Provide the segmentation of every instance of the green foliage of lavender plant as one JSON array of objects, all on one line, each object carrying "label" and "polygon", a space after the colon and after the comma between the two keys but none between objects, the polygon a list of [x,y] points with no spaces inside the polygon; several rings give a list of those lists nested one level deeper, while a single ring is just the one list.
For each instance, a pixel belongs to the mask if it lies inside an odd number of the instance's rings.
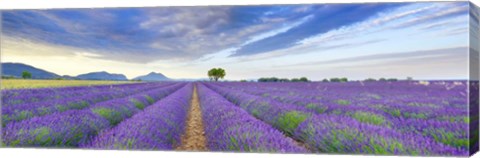
[{"label": "green foliage of lavender plant", "polygon": [[457,134],[458,135],[465,135],[467,134],[466,131],[465,131],[461,133],[455,133],[447,131],[444,129],[436,129],[432,130],[426,131],[423,133],[432,137],[437,141],[454,147],[460,147],[467,148],[469,144],[469,139],[467,138],[458,138]]},{"label": "green foliage of lavender plant", "polygon": [[348,100],[340,99],[335,101],[337,102],[336,103],[340,105],[349,105],[352,103]]},{"label": "green foliage of lavender plant", "polygon": [[309,109],[314,110],[316,113],[321,114],[325,112],[328,108],[329,107],[324,106],[320,106],[314,103],[310,103],[306,105],[306,108]]},{"label": "green foliage of lavender plant", "polygon": [[42,145],[48,144],[53,140],[49,137],[50,133],[50,129],[47,127],[40,127],[36,129],[32,131],[31,130],[31,135],[33,135],[35,136],[35,140],[34,141],[38,142]]},{"label": "green foliage of lavender plant", "polygon": [[384,117],[382,116],[371,113],[365,112],[355,112],[352,117],[361,122],[377,125],[381,125],[385,123],[386,121]]},{"label": "green foliage of lavender plant", "polygon": [[112,109],[106,108],[95,108],[97,109],[92,109],[93,112],[103,117],[109,121],[110,123],[110,124],[114,125],[118,124],[121,120],[120,118],[121,116],[120,112],[117,111]]},{"label": "green foliage of lavender plant", "polygon": [[289,112],[288,112],[279,117],[275,125],[281,129],[289,135],[293,135],[294,130],[298,127],[298,125],[304,121],[308,118],[308,114],[303,113],[296,111],[291,111]]},{"label": "green foliage of lavender plant", "polygon": [[[141,102],[135,99],[134,99],[129,100],[133,103],[134,103],[135,107],[136,107],[141,110],[143,110],[145,107],[145,105]],[[151,102],[150,100],[149,102]]]},{"label": "green foliage of lavender plant", "polygon": [[153,104],[155,101],[151,96],[145,95],[145,98],[148,100],[149,104]]}]

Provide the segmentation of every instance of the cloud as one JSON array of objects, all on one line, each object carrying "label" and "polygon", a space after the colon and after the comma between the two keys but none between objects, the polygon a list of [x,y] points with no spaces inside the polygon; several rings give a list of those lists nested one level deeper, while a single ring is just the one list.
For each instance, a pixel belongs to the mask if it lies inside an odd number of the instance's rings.
[{"label": "cloud", "polygon": [[[436,19],[456,13],[455,9],[464,7],[456,3],[432,3],[417,6],[413,3],[377,3],[375,4],[337,4],[315,5],[283,5],[261,6],[218,6],[184,7],[128,8],[82,9],[30,10],[21,10],[3,11],[3,34],[16,40],[24,40],[58,46],[71,48],[78,52],[88,52],[96,55],[83,55],[90,58],[135,63],[152,63],[169,60],[177,62],[188,62],[197,60],[226,49],[233,49],[237,51],[230,53],[230,58],[242,58],[259,55],[269,57],[293,53],[289,50],[321,50],[346,48],[380,42],[377,38],[349,41],[348,40],[368,30],[400,20],[418,16],[427,20],[431,18]],[[437,6],[454,6],[453,11],[441,10],[436,17],[427,18],[427,13],[438,10]],[[350,28],[332,34],[328,32]],[[462,33],[458,31],[452,33]]]},{"label": "cloud", "polygon": [[[294,55],[309,54],[314,54],[336,50],[348,49],[353,48],[367,46],[371,44],[374,44],[382,42],[387,41],[386,39],[374,39],[372,40],[360,41],[354,42],[352,41],[340,43],[330,44],[315,45],[314,43],[298,45],[293,47],[288,48],[274,51],[267,53],[262,53],[253,55],[245,56],[239,56],[231,60],[239,63],[255,61],[275,59],[276,58],[285,57],[292,54],[292,58]],[[230,58],[235,51],[233,50],[229,55]],[[233,62],[228,60],[225,63]]]},{"label": "cloud", "polygon": [[128,8],[92,9],[29,10],[4,11],[2,22],[3,26],[2,32],[7,36],[34,41],[45,42],[53,45],[73,47],[90,52],[102,52],[101,56],[90,56],[94,58],[139,63],[151,62],[166,59],[187,61],[196,59],[208,54],[215,53],[221,50],[241,45],[246,41],[262,37],[258,35],[268,36],[268,32],[292,23],[305,16],[304,13],[293,14],[291,11],[306,5],[287,5],[285,6],[240,6],[236,7],[224,6],[189,7]]},{"label": "cloud", "polygon": [[422,24],[426,24],[454,17],[458,16],[467,15],[468,15],[469,8],[468,3],[446,3],[446,5],[437,6],[436,8],[430,10],[424,14],[419,15],[415,18],[391,27],[391,29],[402,29]]},{"label": "cloud", "polygon": [[286,71],[290,71],[290,73],[295,73],[302,70],[305,75],[307,73],[318,79],[339,76],[344,76],[353,79],[378,78],[383,77],[400,78],[404,78],[408,76],[412,76],[416,79],[467,79],[468,75],[468,47],[457,47],[453,48],[449,48],[407,52],[390,53],[358,56],[354,57],[348,57],[337,59],[287,65],[276,65],[271,68]]},{"label": "cloud", "polygon": [[459,28],[454,28],[447,30],[444,32],[440,34],[437,35],[440,36],[448,36],[461,35],[465,35],[466,38],[468,34],[469,28],[467,27],[461,27]]},{"label": "cloud", "polygon": [[446,22],[441,22],[428,25],[425,26],[420,28],[422,30],[431,30],[435,29],[444,28],[461,25],[464,25],[464,21],[459,22],[445,21]]},{"label": "cloud", "polygon": [[87,49],[95,49],[106,50],[114,52],[121,52],[120,50],[138,49],[143,48],[141,43],[149,37],[147,31],[137,29],[134,25],[129,25],[136,22],[135,17],[139,13],[125,13],[126,11],[118,9],[101,9],[97,10],[93,9],[69,9],[67,10],[29,10],[7,11],[3,11],[3,33],[8,36],[27,39],[59,45],[77,47]]},{"label": "cloud", "polygon": [[407,10],[402,12],[391,15],[389,15],[375,19],[376,20],[371,21],[370,26],[371,27],[377,25],[379,25],[393,21],[407,17],[417,14],[422,13],[431,9],[435,6],[432,5],[430,5],[420,8],[411,10]]},{"label": "cloud", "polygon": [[302,18],[297,21],[290,23],[286,24],[285,23],[283,27],[276,29],[260,34],[256,35],[252,37],[248,40],[243,43],[241,47],[267,38],[275,36],[279,34],[284,33],[289,30],[300,25],[304,23],[312,18],[312,16],[307,16]]},{"label": "cloud", "polygon": [[[393,4],[387,3],[385,4],[370,4],[354,5],[338,4],[326,5],[319,9],[318,9],[311,13],[312,18],[304,23],[287,31],[259,41],[251,43],[240,48],[233,56],[240,56],[251,55],[288,48],[297,45],[299,41],[320,34],[346,26],[361,22],[379,13],[380,12],[400,6]],[[331,18],[333,17],[342,17],[340,18]]]},{"label": "cloud", "polygon": [[72,48],[64,46],[60,47],[54,47],[48,44],[49,43],[35,41],[12,37],[6,36],[2,36],[1,46],[2,52],[1,51],[2,60],[8,58],[12,56],[19,56],[27,58],[30,57],[72,57],[76,55],[69,51],[64,50],[72,50]]},{"label": "cloud", "polygon": [[467,49],[461,49],[463,50],[455,53],[436,55],[432,55],[427,57],[407,58],[395,60],[389,60],[365,63],[358,64],[353,66],[339,66],[339,68],[350,69],[358,72],[364,72],[368,75],[375,75],[376,77],[380,77],[389,76],[402,78],[408,76],[416,76],[413,78],[422,79],[468,79],[468,56]]},{"label": "cloud", "polygon": [[375,40],[371,40],[362,42],[352,43],[345,43],[333,45],[319,47],[320,49],[320,50],[324,51],[332,49],[347,48],[351,48],[359,46],[364,46],[370,44],[382,42],[387,40],[385,39],[377,39]]},{"label": "cloud", "polygon": [[430,50],[418,51],[408,52],[392,53],[378,54],[362,56],[352,57],[332,60],[304,63],[289,65],[285,65],[286,67],[293,66],[306,66],[310,65],[343,64],[348,64],[358,66],[358,63],[369,63],[381,61],[384,65],[388,65],[392,60],[399,61],[399,64],[403,62],[407,62],[412,59],[417,59],[424,60],[431,59],[429,58],[435,59],[439,57],[446,59],[456,56],[466,56],[469,48],[465,47],[459,47],[455,48],[450,48]]},{"label": "cloud", "polygon": [[146,11],[147,17],[149,17],[147,20],[140,23],[140,27],[147,29],[153,29],[157,31],[159,36],[166,37],[178,37],[189,36],[192,38],[194,38],[201,35],[218,33],[220,28],[228,24],[230,20],[229,13],[230,7],[168,7],[160,9],[151,9]]},{"label": "cloud", "polygon": [[82,57],[92,57],[97,58],[102,57],[102,55],[88,52],[75,52],[76,55]]},{"label": "cloud", "polygon": [[[382,12],[363,21],[350,25],[337,28],[299,41],[293,46],[286,48],[270,51],[267,53],[263,53],[241,56],[237,56],[245,60],[260,60],[280,57],[288,55],[309,54],[314,54],[330,50],[336,50],[341,52],[349,48],[364,46],[371,44],[387,41],[390,43],[403,39],[402,35],[398,34],[398,32],[406,31],[404,29],[392,30],[389,27],[396,25],[417,17],[439,9],[451,8],[457,6],[463,6],[456,3],[413,3]],[[440,21],[431,25],[423,24],[419,25],[431,32],[438,35],[447,36],[457,35],[466,33],[461,30],[452,31],[451,26],[462,26],[467,22],[467,19],[462,17],[455,16]],[[444,24],[444,27],[437,25]],[[412,32],[418,33],[412,29]],[[439,37],[430,37],[434,39]],[[379,45],[374,46],[379,48]],[[448,23],[444,22],[448,20]]]}]

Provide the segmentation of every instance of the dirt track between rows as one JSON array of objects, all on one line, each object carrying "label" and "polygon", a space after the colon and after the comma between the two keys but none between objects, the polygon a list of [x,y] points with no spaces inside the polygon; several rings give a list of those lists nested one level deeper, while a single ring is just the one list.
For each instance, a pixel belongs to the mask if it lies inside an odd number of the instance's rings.
[{"label": "dirt track between rows", "polygon": [[206,140],[203,123],[199,100],[196,86],[195,84],[193,91],[192,99],[191,101],[191,105],[188,116],[187,117],[186,130],[183,136],[182,137],[180,146],[176,148],[176,150],[193,151],[206,151],[207,149],[206,144]]}]

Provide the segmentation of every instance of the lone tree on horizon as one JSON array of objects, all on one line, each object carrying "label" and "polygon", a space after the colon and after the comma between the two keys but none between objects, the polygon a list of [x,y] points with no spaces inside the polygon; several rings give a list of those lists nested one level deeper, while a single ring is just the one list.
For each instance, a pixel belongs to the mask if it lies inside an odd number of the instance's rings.
[{"label": "lone tree on horizon", "polygon": [[209,78],[212,82],[212,80],[217,81],[219,80],[217,79],[223,79],[226,74],[225,70],[221,68],[213,68],[209,70],[208,73]]},{"label": "lone tree on horizon", "polygon": [[27,79],[32,78],[32,74],[31,73],[27,71],[23,71],[22,73],[22,77],[23,79]]}]

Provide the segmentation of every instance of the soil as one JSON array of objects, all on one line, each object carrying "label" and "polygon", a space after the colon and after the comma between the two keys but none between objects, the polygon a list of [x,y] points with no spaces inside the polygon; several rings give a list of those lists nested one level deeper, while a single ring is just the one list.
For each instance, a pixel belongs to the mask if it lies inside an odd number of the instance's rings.
[{"label": "soil", "polygon": [[191,103],[191,105],[187,119],[186,126],[186,130],[183,136],[182,137],[180,146],[176,148],[176,150],[193,151],[207,151],[205,134],[200,106],[196,85],[194,87]]}]

